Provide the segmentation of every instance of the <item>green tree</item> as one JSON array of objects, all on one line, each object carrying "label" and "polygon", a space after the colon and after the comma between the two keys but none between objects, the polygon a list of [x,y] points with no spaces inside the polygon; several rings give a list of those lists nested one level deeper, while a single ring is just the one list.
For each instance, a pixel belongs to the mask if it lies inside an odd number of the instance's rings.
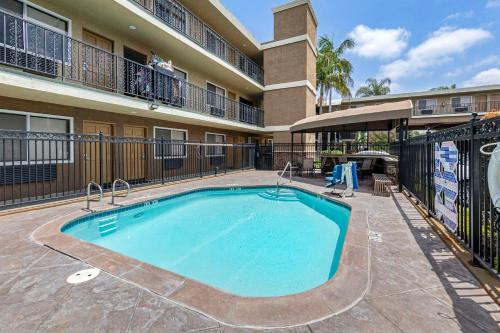
[{"label": "green tree", "polygon": [[356,97],[366,97],[371,96],[386,95],[390,93],[390,87],[391,81],[388,77],[380,80],[374,78],[370,78],[365,81],[366,85],[359,88],[356,93]]},{"label": "green tree", "polygon": [[455,89],[457,88],[456,84],[453,84],[449,86],[441,86],[430,89],[432,91],[437,91],[446,90]]},{"label": "green tree", "polygon": [[343,97],[350,97],[351,93],[350,88],[353,84],[352,74],[353,70],[353,66],[344,56],[344,52],[348,49],[352,49],[356,43],[351,39],[345,39],[337,48],[332,39],[326,36],[322,36],[319,40],[318,47],[318,54],[316,66],[317,76],[317,85],[319,89],[319,106],[321,111],[324,104],[325,99],[329,98],[329,112],[332,111],[331,103],[332,99],[332,93],[336,92]]}]

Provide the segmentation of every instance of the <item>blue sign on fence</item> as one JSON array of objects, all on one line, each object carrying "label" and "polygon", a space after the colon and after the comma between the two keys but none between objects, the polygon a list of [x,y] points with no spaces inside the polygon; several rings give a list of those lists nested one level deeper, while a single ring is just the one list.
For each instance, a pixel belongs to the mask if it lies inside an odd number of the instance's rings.
[{"label": "blue sign on fence", "polygon": [[440,218],[448,229],[454,232],[456,231],[458,225],[457,220],[456,200],[458,195],[458,182],[456,172],[458,161],[458,150],[454,142],[450,141],[448,142],[444,142],[440,145],[436,142],[434,151],[435,161],[434,179],[435,187],[435,208],[437,216]]}]

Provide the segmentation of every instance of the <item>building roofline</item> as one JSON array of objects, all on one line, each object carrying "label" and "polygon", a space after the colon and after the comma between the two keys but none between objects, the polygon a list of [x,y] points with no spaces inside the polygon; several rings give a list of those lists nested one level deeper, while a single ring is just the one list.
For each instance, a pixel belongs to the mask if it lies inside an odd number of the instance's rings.
[{"label": "building roofline", "polygon": [[[462,88],[442,90],[438,90],[430,91],[432,90],[425,91],[394,94],[354,98],[344,98],[340,100],[332,100],[332,105],[337,105],[344,103],[362,102],[379,101],[394,99],[407,98],[417,97],[451,95],[455,94],[468,93],[483,92],[496,90],[500,90],[500,85],[488,85],[484,86],[481,86]],[[323,106],[327,106],[330,104],[328,102]]]},{"label": "building roofline", "polygon": [[224,16],[232,23],[234,27],[235,27],[250,41],[251,41],[258,50],[262,50],[262,46],[260,42],[256,38],[245,26],[230,10],[225,7],[223,3],[219,0],[209,0],[210,3]]},{"label": "building roofline", "polygon": [[313,7],[311,1],[312,0],[294,0],[289,2],[288,2],[279,6],[274,7],[272,10],[273,13],[275,13],[299,6],[306,4],[309,8],[311,12],[313,18],[316,24],[317,25],[318,25],[318,21]]}]

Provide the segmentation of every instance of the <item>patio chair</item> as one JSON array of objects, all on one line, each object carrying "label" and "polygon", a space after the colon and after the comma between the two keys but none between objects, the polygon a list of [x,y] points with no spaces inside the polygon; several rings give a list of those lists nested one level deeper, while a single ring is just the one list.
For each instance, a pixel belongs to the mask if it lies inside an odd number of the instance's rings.
[{"label": "patio chair", "polygon": [[310,174],[313,172],[314,166],[314,159],[310,158],[305,158],[303,159],[302,172],[307,172],[305,173]]},{"label": "patio chair", "polygon": [[372,173],[372,167],[374,160],[372,159],[364,159],[360,168],[359,171],[360,174],[362,179],[363,179],[365,174],[369,174]]}]

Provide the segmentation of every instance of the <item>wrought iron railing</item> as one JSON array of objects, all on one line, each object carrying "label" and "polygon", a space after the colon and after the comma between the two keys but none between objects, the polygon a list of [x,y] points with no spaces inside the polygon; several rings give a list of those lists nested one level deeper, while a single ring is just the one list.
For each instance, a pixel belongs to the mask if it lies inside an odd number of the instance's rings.
[{"label": "wrought iron railing", "polygon": [[392,144],[386,143],[366,143],[345,142],[341,143],[332,143],[328,144],[312,143],[307,144],[299,143],[277,143],[266,145],[259,145],[257,149],[259,157],[257,167],[258,169],[271,170],[282,170],[289,161],[295,166],[300,166],[304,163],[304,159],[312,159],[315,165],[315,169],[320,169],[324,172],[328,172],[332,171],[333,163],[346,160],[344,161],[352,160],[360,162],[368,156],[373,159],[393,159],[396,163],[396,158],[390,154],[395,153]]},{"label": "wrought iron railing", "polygon": [[485,113],[493,110],[500,111],[500,101],[490,101],[486,102],[462,103],[449,104],[429,105],[424,107],[416,105],[414,107],[414,115],[417,116],[440,115],[447,115],[469,113]]},{"label": "wrought iron railing", "polygon": [[59,78],[65,81],[78,83],[90,87],[126,95],[138,97],[150,101],[154,101],[187,110],[233,121],[242,122],[263,127],[263,111],[259,109],[214,93],[168,74],[162,70],[140,64],[67,36],[61,33],[50,30],[4,12],[0,11],[0,64],[12,66],[52,78]]},{"label": "wrought iron railing", "polygon": [[205,49],[231,65],[258,83],[263,84],[263,71],[261,67],[227,41],[211,28],[203,21],[175,0],[130,0],[137,4],[159,19],[168,26],[179,32]]},{"label": "wrought iron railing", "polygon": [[[488,188],[488,164],[491,157],[481,153],[480,148],[484,145],[490,143],[500,143],[500,117],[481,121],[474,118],[471,122],[463,125],[413,138],[404,141],[401,160],[401,183],[427,210],[429,214],[441,220],[448,219],[454,219],[452,215],[456,214],[456,221],[451,221],[452,226],[456,223],[455,237],[470,249],[476,263],[481,263],[496,274],[500,274],[499,260],[500,256],[500,216],[495,211]],[[446,205],[450,211],[456,210],[449,216],[444,215],[440,208],[439,197],[443,195],[451,199]],[[456,161],[456,170],[451,170],[442,166],[440,161],[436,161],[437,157]],[[449,185],[443,192],[436,197],[436,190],[444,186],[442,179],[446,179]],[[440,149],[445,142],[445,149]]]},{"label": "wrought iron railing", "polygon": [[86,195],[86,187],[90,180],[100,185],[105,192],[112,190],[113,181],[118,178],[127,182],[133,187],[155,184],[160,184],[183,179],[195,178],[252,168],[255,164],[255,145],[248,144],[207,143],[183,141],[170,141],[162,138],[150,139],[97,135],[63,134],[0,130],[0,209],[22,204]]}]

